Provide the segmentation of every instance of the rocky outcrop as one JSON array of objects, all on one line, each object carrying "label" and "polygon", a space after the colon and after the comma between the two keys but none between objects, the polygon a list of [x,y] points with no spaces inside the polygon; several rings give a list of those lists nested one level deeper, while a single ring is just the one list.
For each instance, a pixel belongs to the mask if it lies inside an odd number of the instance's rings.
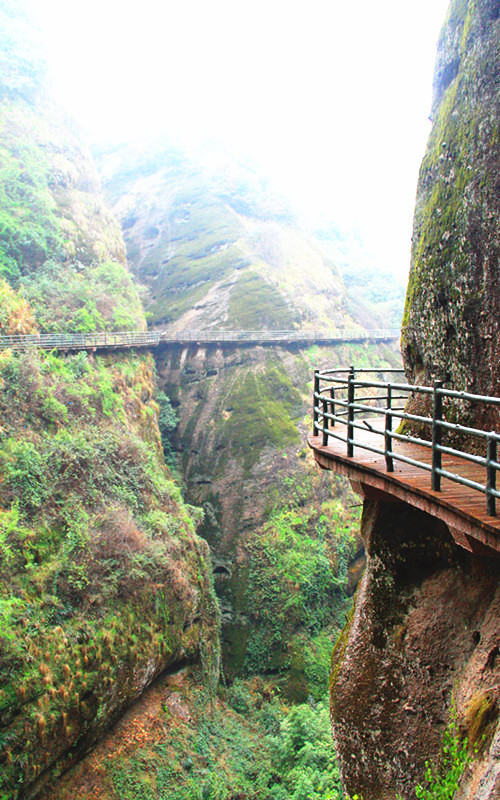
[{"label": "rocky outcrop", "polygon": [[[498,562],[478,558],[457,547],[444,523],[405,504],[375,499],[365,500],[362,528],[368,559],[367,568],[358,591],[354,614],[334,652],[331,688],[331,711],[344,782],[349,792],[375,800],[413,798],[416,784],[423,781],[426,760],[438,762],[444,730],[455,712],[459,716],[460,734],[466,736],[472,750],[477,747],[477,759],[466,773],[458,798],[496,798],[500,789],[500,773],[494,737],[498,721],[500,688],[500,584]],[[488,793],[478,788],[489,785]]]},{"label": "rocky outcrop", "polygon": [[[500,186],[499,181],[500,145],[498,126],[500,114],[498,89],[499,71],[500,6],[497,0],[453,0],[439,40],[434,84],[433,125],[420,173],[414,223],[412,258],[403,328],[402,346],[407,373],[411,382],[426,385],[438,378],[454,388],[485,395],[498,393],[500,378],[500,299],[499,286],[500,225]],[[481,421],[494,427],[497,418]]]},{"label": "rocky outcrop", "polygon": [[129,258],[137,280],[148,288],[145,303],[153,325],[172,330],[223,328],[231,330],[316,328],[325,326],[356,327],[346,311],[347,301],[345,288],[337,268],[314,241],[303,232],[293,214],[251,169],[212,152],[190,154],[161,141],[139,153],[129,148],[116,149],[99,155],[108,196],[122,224]]},{"label": "rocky outcrop", "polygon": [[[444,761],[443,781],[451,798],[451,770],[458,762],[441,750],[445,731],[456,715],[458,737],[467,741],[470,762],[453,797],[480,800],[494,800],[500,794],[499,729],[500,656],[500,566],[493,553],[480,557],[459,550],[444,523],[410,507],[370,493],[365,500],[362,531],[368,556],[367,568],[358,593],[354,615],[334,653],[331,688],[332,720],[347,789],[371,800],[413,799],[417,782],[424,783],[425,763]],[[453,0],[440,37],[435,77],[432,130],[420,174],[415,214],[412,261],[403,326],[403,355],[409,381],[426,385],[437,379],[458,390],[499,395],[499,167],[498,104],[500,5],[497,0]],[[498,431],[498,412],[483,413],[477,408],[456,407],[458,421]],[[414,400],[410,405],[412,411],[429,411]]]}]

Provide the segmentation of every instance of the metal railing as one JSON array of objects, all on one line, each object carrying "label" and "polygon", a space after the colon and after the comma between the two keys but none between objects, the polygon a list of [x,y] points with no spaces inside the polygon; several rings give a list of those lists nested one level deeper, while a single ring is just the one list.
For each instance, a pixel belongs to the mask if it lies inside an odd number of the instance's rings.
[{"label": "metal railing", "polygon": [[40,334],[0,336],[0,349],[26,350],[33,347],[50,350],[54,349],[67,350],[77,350],[125,347],[146,347],[157,346],[160,341],[160,334],[156,331],[150,332],[108,332],[53,334]]},{"label": "metal railing", "polygon": [[212,329],[204,331],[183,331],[175,333],[161,332],[161,342],[235,343],[242,342],[270,344],[282,342],[314,343],[323,342],[364,341],[389,341],[400,337],[400,329],[382,329],[369,331],[358,329],[302,330],[217,330]]},{"label": "metal railing", "polygon": [[[442,478],[486,494],[487,515],[496,516],[496,499],[500,498],[500,493],[497,489],[497,474],[500,469],[498,458],[499,433],[461,425],[446,419],[445,404],[453,410],[453,401],[500,408],[500,398],[476,395],[444,388],[441,382],[435,382],[432,388],[385,380],[368,380],[368,374],[380,373],[384,379],[386,374],[404,374],[404,370],[372,369],[356,369],[352,366],[348,369],[316,370],[314,374],[313,419],[313,436],[322,435],[322,445],[327,446],[329,437],[345,442],[347,457],[354,457],[354,446],[384,456],[387,472],[393,472],[395,460],[430,472],[432,490],[441,491]],[[442,454],[461,458],[485,469],[486,477],[484,484],[443,468]],[[430,464],[393,450],[393,441],[418,445],[431,450]],[[427,397],[432,404],[432,416],[410,413],[400,403],[418,395]],[[411,422],[429,431],[429,440],[394,430],[394,420]],[[383,448],[355,438],[355,430],[368,431],[383,438]],[[443,434],[458,436],[472,445],[466,450],[443,444]],[[383,428],[377,428],[365,419],[359,421],[359,415],[383,417]],[[478,455],[473,452],[481,450],[485,455]]]},{"label": "metal railing", "polygon": [[0,336],[0,349],[24,350],[33,347],[45,349],[77,350],[88,349],[131,347],[150,347],[162,344],[188,344],[192,343],[235,344],[242,343],[275,344],[282,342],[293,342],[309,344],[349,341],[353,342],[364,341],[389,341],[400,337],[400,329],[384,329],[371,331],[361,330],[337,329],[339,330],[287,331],[249,331],[211,330],[201,331],[191,330],[172,333],[167,331],[133,332],[117,332],[42,334]]}]

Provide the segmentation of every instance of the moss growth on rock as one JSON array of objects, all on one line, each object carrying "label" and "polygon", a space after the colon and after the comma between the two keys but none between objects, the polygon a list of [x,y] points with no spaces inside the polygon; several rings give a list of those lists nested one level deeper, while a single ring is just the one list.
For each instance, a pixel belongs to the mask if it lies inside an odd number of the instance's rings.
[{"label": "moss growth on rock", "polygon": [[286,330],[293,329],[294,316],[281,294],[256,271],[246,271],[238,276],[230,295],[226,327],[230,329],[243,330],[271,330],[276,329]]},{"label": "moss growth on rock", "polygon": [[[496,287],[499,281],[498,206],[498,165],[500,161],[498,134],[499,101],[497,92],[499,69],[497,54],[500,36],[498,15],[491,0],[458,0],[452,3],[440,38],[434,89],[433,125],[420,173],[414,224],[412,260],[403,324],[403,354],[412,382],[427,383],[438,377],[457,388],[484,394],[495,394],[498,381],[500,300]],[[493,417],[486,424],[495,426]]]},{"label": "moss growth on rock", "polygon": [[221,436],[230,442],[234,454],[239,456],[247,473],[258,459],[263,447],[285,447],[300,440],[295,419],[301,411],[302,398],[287,376],[271,365],[267,365],[261,370],[249,371],[238,379],[231,396],[232,409],[227,419],[222,422]]},{"label": "moss growth on rock", "polygon": [[[201,661],[213,694],[218,672],[218,616],[206,543],[194,534],[200,512],[187,506],[162,457],[152,356],[133,353],[102,356],[47,353],[35,349],[21,352],[2,351],[0,361],[0,796],[19,799],[38,794],[45,780],[74,763],[163,669],[176,662]],[[93,166],[77,139],[40,97],[14,92],[11,81],[0,96],[9,98],[0,109],[0,264],[4,278],[0,280],[0,330],[4,333],[146,327],[142,307],[124,263],[124,245],[118,228],[99,196]],[[10,3],[0,2],[0,18],[15,27],[21,12]],[[14,40],[1,34],[0,49],[9,44]]]}]

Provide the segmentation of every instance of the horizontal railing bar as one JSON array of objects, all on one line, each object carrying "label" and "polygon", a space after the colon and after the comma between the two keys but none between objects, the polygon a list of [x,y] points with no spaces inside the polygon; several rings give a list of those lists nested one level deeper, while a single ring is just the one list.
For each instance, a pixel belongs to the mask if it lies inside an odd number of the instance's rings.
[{"label": "horizontal railing bar", "polygon": [[329,420],[338,422],[343,425],[347,425],[347,422],[339,417],[336,416],[329,413],[325,413],[327,414],[321,414],[321,416],[325,419],[329,419]]},{"label": "horizontal railing bar", "polygon": [[[411,393],[433,394],[434,388],[408,384],[391,383],[391,388]],[[376,382],[360,381],[356,379],[353,382],[356,387],[379,388],[386,388],[388,383],[380,382]]]},{"label": "horizontal railing bar", "polygon": [[405,412],[395,412],[397,410],[391,411],[392,416],[396,419],[407,420],[424,423],[425,424],[432,424],[432,418],[427,417],[423,417],[419,415],[413,414],[409,414]]},{"label": "horizontal railing bar", "polygon": [[384,455],[385,451],[366,444],[360,444],[358,440],[349,438],[348,443],[353,445],[354,448],[358,448],[370,451],[380,455]]},{"label": "horizontal railing bar", "polygon": [[[406,370],[399,368],[360,368],[355,370],[355,374],[363,373],[374,374],[383,373],[400,374],[404,374]],[[343,374],[349,374],[350,370],[343,368],[337,368],[339,369],[327,370],[321,370],[317,373],[322,377],[326,377],[330,375]]]},{"label": "horizontal railing bar", "polygon": [[[440,394],[447,397],[466,400],[472,402],[476,402],[489,403],[493,405],[500,405],[500,398],[480,395],[475,395],[470,393],[431,387],[426,387],[418,385],[408,384],[390,383],[391,388],[411,393],[431,394],[435,391]],[[387,383],[381,382],[373,382],[354,379],[353,383],[355,387],[376,388],[387,389]],[[342,383],[348,384],[347,380]]]},{"label": "horizontal railing bar", "polygon": [[387,409],[385,407],[375,406],[369,406],[362,403],[354,403],[350,405],[354,410],[358,411],[364,411],[381,415],[385,415]]},{"label": "horizontal railing bar", "polygon": [[347,443],[347,438],[340,435],[333,431],[329,429],[324,429],[320,427],[317,429],[323,433],[326,433],[327,435],[339,440],[345,443]]},{"label": "horizontal railing bar", "polygon": [[432,442],[420,438],[391,431],[387,433],[390,437],[399,441],[406,442],[429,448],[432,448]]},{"label": "horizontal railing bar", "polygon": [[443,420],[437,421],[437,422],[442,428],[467,435],[476,435],[482,438],[491,438],[497,441],[500,441],[500,435],[492,431],[486,431],[479,429],[471,428],[455,423],[449,423]]},{"label": "horizontal railing bar", "polygon": [[335,398],[333,401],[328,395],[320,395],[319,397],[322,401],[326,400],[327,402],[334,403],[339,406],[346,407],[348,406],[348,401],[345,399],[339,399]]},{"label": "horizontal railing bar", "polygon": [[419,461],[402,455],[402,454],[390,451],[389,454],[394,460],[400,461],[408,464],[412,466],[415,466],[431,473],[432,467],[424,462]]},{"label": "horizontal railing bar", "polygon": [[[395,386],[388,381],[366,382],[362,382],[356,380],[352,382],[354,386],[361,386],[369,388],[380,389],[382,395],[384,391],[387,391],[387,386]],[[335,377],[319,375],[320,379],[326,382],[337,385],[339,389],[343,387],[347,388],[350,382],[346,379]],[[405,391],[405,398],[411,393],[410,390]]]},{"label": "horizontal railing bar", "polygon": [[451,473],[446,470],[440,468],[435,471],[442,477],[448,479],[453,482],[461,484],[473,489],[482,493],[486,493],[486,486],[470,480],[466,478],[455,473]]},{"label": "horizontal railing bar", "polygon": [[486,466],[490,463],[487,458],[471,454],[464,451],[460,451],[453,448],[441,445],[436,445],[436,449],[440,452],[448,455],[455,456],[462,458],[472,463],[478,464],[482,466]]},{"label": "horizontal railing bar", "polygon": [[495,405],[500,405],[500,398],[478,395],[472,394],[467,392],[447,389],[441,387],[436,390],[443,396],[444,396],[456,399],[463,399],[468,401],[485,402]]}]

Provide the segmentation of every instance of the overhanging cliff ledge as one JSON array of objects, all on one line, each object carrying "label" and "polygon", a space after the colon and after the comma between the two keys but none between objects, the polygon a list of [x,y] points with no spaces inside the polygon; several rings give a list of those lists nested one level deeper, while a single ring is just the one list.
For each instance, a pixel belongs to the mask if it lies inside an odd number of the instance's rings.
[{"label": "overhanging cliff ledge", "polygon": [[[414,799],[416,783],[425,781],[426,762],[443,763],[442,747],[447,726],[456,718],[456,735],[467,742],[470,760],[458,783],[447,783],[446,796],[459,800],[496,800],[500,795],[500,574],[497,553],[498,399],[488,403],[465,396],[498,398],[500,382],[500,291],[499,91],[500,3],[496,0],[452,0],[439,41],[434,84],[433,125],[419,177],[414,222],[411,268],[402,331],[402,349],[407,385],[425,388],[397,400],[387,392],[385,402],[369,400],[369,387],[362,387],[348,435],[350,452],[334,456],[340,422],[333,426],[332,413],[346,412],[328,392],[315,398],[316,439],[312,440],[317,460],[347,471],[365,486],[362,533],[367,553],[367,567],[357,594],[354,614],[334,652],[331,682],[331,713],[346,790],[372,800]],[[374,425],[372,404],[382,404],[382,455],[357,449],[356,442],[362,431],[367,445]],[[402,495],[401,476],[426,459],[400,448],[424,448],[428,459],[420,478],[407,473],[407,493]],[[366,461],[372,456],[383,460],[378,477]],[[457,460],[465,455],[469,474],[462,474]],[[446,425],[425,422],[437,412]],[[449,483],[451,472],[467,481]],[[394,454],[410,459],[400,465]]]}]

